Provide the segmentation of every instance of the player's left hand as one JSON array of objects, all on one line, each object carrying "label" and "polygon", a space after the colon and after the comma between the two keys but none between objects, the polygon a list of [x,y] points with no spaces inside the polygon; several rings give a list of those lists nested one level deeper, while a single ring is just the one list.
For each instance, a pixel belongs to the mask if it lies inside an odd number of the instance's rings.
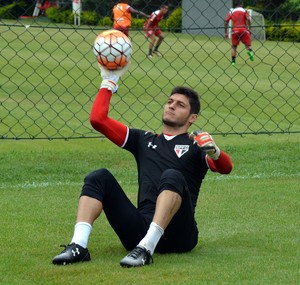
[{"label": "player's left hand", "polygon": [[125,74],[129,67],[130,63],[130,61],[126,66],[120,69],[113,70],[109,70],[98,64],[101,74],[102,80],[103,78],[100,88],[106,88],[110,90],[114,93],[116,93],[118,89],[118,85],[117,83],[120,77]]},{"label": "player's left hand", "polygon": [[220,150],[214,141],[211,135],[208,133],[201,130],[197,130],[193,132],[192,132],[190,136],[194,141],[208,156],[214,160],[216,160],[219,158],[220,154]]}]

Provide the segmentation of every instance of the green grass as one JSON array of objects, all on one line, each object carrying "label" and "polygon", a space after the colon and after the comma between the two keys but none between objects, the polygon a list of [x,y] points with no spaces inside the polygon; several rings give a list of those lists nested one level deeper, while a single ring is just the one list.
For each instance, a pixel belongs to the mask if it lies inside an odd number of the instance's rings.
[{"label": "green grass", "polygon": [[135,163],[130,154],[118,148],[108,141],[95,139],[41,141],[35,140],[1,141],[0,156],[1,171],[0,175],[1,243],[0,284],[7,284],[186,284],[298,284],[300,279],[299,232],[299,184],[300,180],[299,165],[300,156],[299,135],[250,136],[243,137],[237,136],[215,137],[216,142],[232,156],[234,167],[233,172],[227,176],[209,173],[204,181],[199,198],[196,216],[199,227],[199,244],[191,253],[179,254],[154,255],[154,264],[143,268],[126,269],[119,267],[119,261],[126,253],[104,216],[95,223],[89,242],[89,247],[92,258],[92,262],[61,267],[51,265],[52,257],[61,251],[60,244],[68,243],[72,236],[76,213],[77,203],[84,176],[94,169],[105,167],[112,171],[132,201],[136,201],[137,180]]},{"label": "green grass", "polygon": [[[160,129],[161,107],[174,85],[187,85],[197,90],[201,94],[202,118],[197,123],[198,129],[204,125],[210,133],[243,133],[300,132],[299,61],[300,47],[298,43],[280,42],[265,42],[253,41],[253,48],[255,52],[255,62],[250,62],[243,45],[239,46],[236,68],[230,66],[230,43],[221,37],[211,38],[203,36],[166,33],[165,41],[160,48],[164,58],[147,59],[148,43],[141,31],[130,31],[134,51],[130,70],[120,81],[119,93],[114,96],[111,111],[113,116],[130,125],[155,130]],[[74,29],[70,26],[57,27],[53,24],[45,23],[38,25],[27,20],[18,25],[0,25],[1,40],[0,45],[0,81],[1,91],[0,95],[2,122],[0,129],[0,135],[4,138],[64,138],[97,136],[91,129],[88,118],[92,102],[99,87],[101,80],[92,48],[95,37],[100,31],[99,27],[92,29],[85,27]],[[25,28],[26,24],[31,24],[30,28]]]}]

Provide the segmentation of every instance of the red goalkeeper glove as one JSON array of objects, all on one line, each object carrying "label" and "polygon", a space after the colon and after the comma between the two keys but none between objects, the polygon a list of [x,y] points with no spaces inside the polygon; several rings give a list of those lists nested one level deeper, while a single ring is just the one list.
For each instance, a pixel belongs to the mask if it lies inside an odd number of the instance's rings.
[{"label": "red goalkeeper glove", "polygon": [[211,158],[214,160],[216,160],[219,158],[220,154],[220,150],[214,141],[211,135],[208,133],[201,130],[196,130],[198,131],[194,131],[190,136],[194,141],[200,148],[203,151]]}]

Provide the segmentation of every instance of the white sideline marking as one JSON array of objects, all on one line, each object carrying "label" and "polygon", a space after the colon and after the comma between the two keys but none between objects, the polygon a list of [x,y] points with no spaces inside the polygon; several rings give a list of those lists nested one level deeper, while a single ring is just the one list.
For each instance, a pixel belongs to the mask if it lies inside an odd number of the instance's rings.
[{"label": "white sideline marking", "polygon": [[272,174],[263,173],[244,175],[237,175],[231,174],[227,175],[223,175],[215,174],[218,175],[213,177],[209,176],[204,179],[206,180],[235,180],[254,179],[266,179],[274,177],[300,177],[300,172],[292,174],[281,173],[275,172],[270,173]]},{"label": "white sideline marking", "polygon": [[[260,179],[265,179],[275,177],[300,177],[300,172],[292,174],[288,174],[277,172],[270,173],[272,174],[263,173],[244,175],[239,175],[229,174],[231,175],[208,174],[208,176],[204,179],[207,180],[213,181],[220,180],[231,180]],[[67,181],[61,182],[63,181],[59,181],[57,182],[25,182],[20,184],[12,185],[4,183],[0,183],[0,189],[14,188],[23,189],[43,188],[54,187],[72,186],[80,188],[83,184],[83,182],[73,182]]]},{"label": "white sideline marking", "polygon": [[0,189],[9,188],[29,189],[34,188],[42,188],[55,187],[70,186],[74,186],[79,187],[83,185],[83,183],[71,182],[67,182],[69,181],[64,182],[58,181],[60,182],[26,182],[19,184],[13,185],[2,183],[0,185]]}]

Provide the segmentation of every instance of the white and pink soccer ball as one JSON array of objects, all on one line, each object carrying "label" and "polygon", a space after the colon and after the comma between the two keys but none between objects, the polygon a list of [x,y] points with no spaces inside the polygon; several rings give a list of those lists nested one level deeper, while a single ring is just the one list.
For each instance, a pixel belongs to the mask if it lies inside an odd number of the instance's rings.
[{"label": "white and pink soccer ball", "polygon": [[122,68],[126,66],[130,60],[133,52],[132,45],[130,40],[125,34],[120,31],[116,30],[108,30],[101,33],[97,36],[93,47],[93,51],[99,64],[106,68],[106,69],[113,70]]}]

